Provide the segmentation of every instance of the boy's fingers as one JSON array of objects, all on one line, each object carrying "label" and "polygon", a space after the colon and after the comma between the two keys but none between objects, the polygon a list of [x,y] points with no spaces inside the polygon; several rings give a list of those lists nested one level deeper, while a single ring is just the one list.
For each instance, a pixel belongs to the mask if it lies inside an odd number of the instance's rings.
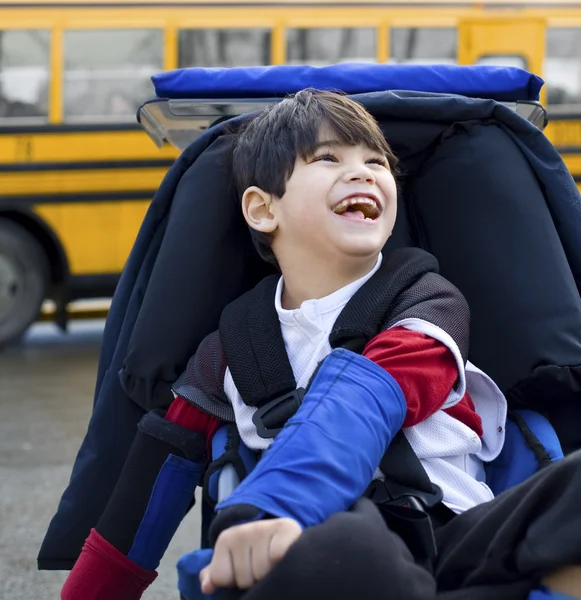
[{"label": "boy's fingers", "polygon": [[232,544],[230,548],[234,570],[235,584],[238,589],[244,590],[249,589],[253,586],[255,582],[252,565],[252,556],[256,538],[252,534],[252,530],[244,525],[234,532]]},{"label": "boy's fingers", "polygon": [[206,595],[210,595],[214,593],[216,589],[211,580],[210,571],[208,566],[201,571],[199,576],[201,587],[202,593]]},{"label": "boy's fingers", "polygon": [[259,542],[254,544],[252,548],[252,569],[255,582],[262,580],[266,576],[273,566],[270,559],[270,540],[272,533],[265,529],[260,537]]},{"label": "boy's fingers", "polygon": [[281,519],[276,521],[266,521],[235,526],[223,532],[218,538],[211,563],[200,572],[201,589],[204,594],[212,594],[219,588],[231,588],[236,587],[242,590],[250,589],[256,582],[264,578],[272,568],[276,564],[283,558],[289,548],[298,538],[302,532],[300,525],[291,519]]},{"label": "boy's fingers", "polygon": [[206,569],[214,589],[222,587],[230,588],[235,587],[236,583],[234,568],[231,552],[231,531],[224,531],[218,538],[214,551],[211,563]]},{"label": "boy's fingers", "polygon": [[285,555],[292,544],[300,537],[302,530],[300,526],[296,521],[289,519],[281,519],[279,525],[273,534],[268,545],[269,551],[269,561],[271,565],[277,564]]}]

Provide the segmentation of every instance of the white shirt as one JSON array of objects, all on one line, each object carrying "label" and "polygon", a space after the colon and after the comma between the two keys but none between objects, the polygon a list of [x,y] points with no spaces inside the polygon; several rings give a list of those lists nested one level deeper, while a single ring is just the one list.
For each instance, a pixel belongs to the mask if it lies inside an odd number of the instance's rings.
[{"label": "white shirt", "polygon": [[[394,325],[423,333],[441,341],[453,352],[458,366],[459,382],[439,411],[421,423],[403,431],[420,460],[432,482],[438,484],[443,490],[445,504],[458,513],[494,497],[485,482],[483,462],[493,460],[499,454],[504,442],[504,430],[506,418],[506,399],[490,378],[469,362],[465,368],[458,346],[446,332],[432,324],[418,319],[406,319]],[[307,300],[294,310],[285,310],[281,304],[283,277],[279,280],[275,297],[275,306],[279,317],[284,343],[297,385],[306,388],[316,367],[332,351],[328,338],[335,321],[346,304],[359,289],[380,267],[383,258],[380,253],[376,265],[367,275],[323,298]],[[225,372],[224,389],[233,407],[236,423],[243,441],[251,449],[264,451],[274,440],[259,437],[251,417],[257,409],[245,404],[237,390],[229,369]],[[476,411],[482,419],[483,433],[482,439],[470,428],[443,411],[461,400],[467,390],[471,395]]]}]

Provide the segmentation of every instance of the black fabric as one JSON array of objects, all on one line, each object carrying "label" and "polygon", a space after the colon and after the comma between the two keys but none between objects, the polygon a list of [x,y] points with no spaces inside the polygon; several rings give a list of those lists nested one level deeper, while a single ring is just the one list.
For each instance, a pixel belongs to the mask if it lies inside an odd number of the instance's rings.
[{"label": "black fabric", "polygon": [[458,346],[464,358],[468,355],[470,314],[467,303],[460,292],[451,284],[438,274],[439,268],[437,260],[431,255],[417,248],[404,248],[395,250],[386,257],[380,268],[371,278],[349,301],[339,316],[330,333],[329,340],[332,347],[339,347],[349,343],[353,350],[352,340],[359,340],[359,352],[363,350],[364,345],[383,330],[406,318],[423,319],[441,328],[448,333]]},{"label": "black fabric", "polygon": [[[166,236],[171,241],[160,248],[125,357],[121,378],[125,391],[133,400],[146,409],[167,407],[173,399],[170,390],[171,385],[185,368],[188,357],[192,356],[202,339],[216,328],[224,305],[239,296],[240,291],[259,281],[270,269],[256,256],[246,227],[242,225],[240,211],[229,172],[229,165],[233,135],[225,135],[215,140],[198,158],[178,184],[170,211]],[[254,254],[254,265],[248,262]],[[156,350],[143,352],[143,347]]]},{"label": "black fabric", "polygon": [[392,309],[392,313],[383,328],[393,327],[397,322],[410,318],[423,320],[435,325],[449,334],[457,345],[464,362],[468,360],[471,316],[469,306],[464,297],[454,285],[435,272],[428,272],[417,281],[415,285],[405,290],[397,299]]},{"label": "black fabric", "polygon": [[319,599],[350,600],[356,598],[402,600],[525,600],[541,579],[563,567],[581,563],[581,513],[578,509],[578,500],[581,495],[581,452],[576,452],[566,459],[538,472],[534,477],[491,501],[469,510],[435,531],[439,555],[433,566],[434,575],[416,563],[400,537],[386,527],[376,507],[366,499],[359,501],[351,512],[334,514],[322,525],[306,530],[280,563],[260,582],[247,592],[229,591],[221,595],[221,600]]},{"label": "black fabric", "polygon": [[433,486],[421,464],[419,461],[410,460],[410,456],[415,456],[409,442],[403,433],[399,432],[390,445],[389,451],[383,458],[379,466],[384,473],[388,472],[392,478],[403,486],[411,487],[420,492],[431,494],[433,491]]},{"label": "black fabric", "polygon": [[264,278],[256,287],[225,307],[220,320],[220,335],[227,364],[237,388],[245,403],[250,406],[261,406],[270,400],[292,391],[297,387],[291,366],[287,356],[274,301],[278,276]]},{"label": "black fabric", "polygon": [[[435,531],[440,552],[435,572],[440,590],[446,591],[527,580],[533,585],[541,578],[565,566],[581,564],[581,512],[578,507],[581,494],[581,452],[577,451],[562,461],[541,470],[526,482],[503,493],[490,502],[478,506],[453,519],[447,526]],[[467,593],[460,598],[473,599]]]},{"label": "black fabric", "polygon": [[189,360],[186,368],[172,388],[175,393],[204,411],[214,415],[223,421],[234,422],[234,414],[233,409],[224,391],[224,379],[227,366],[218,330],[216,330],[203,339],[196,352]]},{"label": "black fabric", "polygon": [[385,479],[372,481],[365,496],[374,502],[377,506],[391,530],[398,534],[404,541],[416,560],[425,564],[438,554],[434,534],[434,528],[448,523],[456,515],[442,502],[443,496],[442,489],[431,482],[423,466],[401,429],[395,436],[380,462],[379,468],[385,475]]},{"label": "black fabric", "polygon": [[404,506],[374,503],[382,516],[386,524],[391,531],[399,536],[406,545],[416,562],[431,571],[431,565],[437,554],[437,550],[434,532],[434,526],[429,516],[425,511],[408,505]]},{"label": "black fabric", "polygon": [[[543,188],[526,157],[498,123],[469,121],[455,124],[442,134],[440,143],[408,181],[408,198],[415,212],[424,247],[438,258],[442,275],[456,285],[466,297],[471,311],[470,360],[490,375],[507,394],[512,405],[526,406],[549,414],[552,421],[555,413],[568,413],[570,417],[581,418],[581,377],[577,365],[581,365],[581,302],[578,289],[581,279],[576,282]],[[571,207],[572,218],[580,203],[578,195]],[[567,188],[563,186],[563,202],[569,202],[566,196]],[[450,177],[450,163],[454,161],[454,176]],[[463,194],[457,191],[461,189],[471,192]]]},{"label": "black fabric", "polygon": [[438,272],[438,264],[434,257],[416,248],[403,248],[395,251],[385,259],[378,270],[353,296],[341,312],[333,326],[329,338],[330,345],[335,348],[348,343],[353,350],[352,340],[358,340],[360,353],[366,344],[382,330],[382,325],[389,319],[400,320],[393,313],[394,304],[401,294],[414,287],[423,275],[431,271]]},{"label": "black fabric", "polygon": [[[123,368],[130,346],[137,374],[141,365],[147,371],[180,371],[173,352],[166,353],[174,336],[161,322],[162,318],[173,318],[178,308],[169,306],[171,300],[185,303],[179,309],[184,313],[192,312],[190,298],[165,296],[162,300],[163,308],[155,306],[145,322],[139,321],[152,335],[148,337],[135,329],[145,299],[152,288],[149,284],[162,246],[171,246],[181,228],[179,217],[186,204],[192,208],[190,186],[198,178],[196,158],[220,136],[221,131],[212,131],[188,148],[178,159],[165,177],[150,206],[122,274],[109,310],[100,352],[93,409],[86,436],[76,458],[70,480],[42,543],[37,560],[39,569],[56,570],[72,568],[91,529],[95,526],[112,494],[137,430],[137,426],[145,410],[126,393],[137,387],[132,384],[131,371],[126,372],[121,383],[119,372]],[[160,380],[147,377],[153,387],[143,391],[142,405],[152,404],[146,398],[154,398]],[[155,335],[168,334],[165,344],[157,351]],[[157,405],[169,402],[169,384],[162,382],[164,400]],[[208,332],[216,328],[218,318],[214,325],[208,323]],[[185,365],[189,354],[184,354],[181,359]],[[197,279],[190,277],[189,281],[198,286]],[[175,209],[170,219],[170,208]]]},{"label": "black fabric", "polygon": [[581,447],[581,385],[581,365],[568,367],[553,365],[540,365],[532,371],[530,376],[520,381],[507,392],[509,403],[516,408],[520,407],[531,408],[545,414],[555,428],[565,455]]},{"label": "black fabric", "polygon": [[[163,465],[170,454],[192,459],[183,452],[185,448],[190,454],[193,448],[197,448],[203,459],[205,442],[202,435],[182,428],[166,421],[169,441],[162,441],[163,433],[157,420],[147,415],[142,428],[138,431],[114,491],[96,526],[97,531],[110,543],[124,554],[129,552],[146,510],[156,480]],[[155,432],[155,437],[146,432],[147,428]],[[177,446],[171,443],[177,439]],[[186,438],[192,441],[187,443]]]},{"label": "black fabric", "polygon": [[[145,241],[142,234],[131,255],[139,255],[144,251],[142,271],[123,273],[111,310],[107,319],[100,356],[95,399],[87,433],[77,455],[69,483],[63,494],[40,549],[37,561],[39,569],[54,570],[71,569],[80,553],[85,540],[97,522],[111,496],[136,434],[138,423],[144,414],[144,410],[128,398],[122,389],[118,375],[114,368],[102,368],[110,360],[112,365],[119,365],[123,359],[132,330],[131,319],[124,319],[122,315],[136,315],[147,286],[146,274],[153,266],[165,229],[164,224],[159,224]],[[171,187],[171,178],[167,178],[160,189],[160,194]],[[152,220],[161,218],[157,213],[157,207],[152,207],[149,213]],[[175,176],[179,176],[181,166],[177,164]],[[148,243],[148,248],[142,248]]]},{"label": "black fabric", "polygon": [[178,453],[192,462],[204,464],[207,459],[206,449],[207,443],[204,435],[187,429],[165,419],[165,411],[157,410],[153,410],[146,414],[140,422],[138,426],[138,431],[143,433],[162,442],[167,446],[173,448],[173,454]]},{"label": "black fabric", "polygon": [[370,501],[364,499],[358,502],[352,511],[335,514],[321,525],[307,529],[290,549],[282,561],[260,582],[247,592],[231,591],[219,595],[220,600],[242,599],[247,600],[312,600],[331,599],[335,600],[378,599],[427,600],[435,595],[435,583],[428,571],[414,563],[412,556],[402,540],[387,529],[381,516]]}]

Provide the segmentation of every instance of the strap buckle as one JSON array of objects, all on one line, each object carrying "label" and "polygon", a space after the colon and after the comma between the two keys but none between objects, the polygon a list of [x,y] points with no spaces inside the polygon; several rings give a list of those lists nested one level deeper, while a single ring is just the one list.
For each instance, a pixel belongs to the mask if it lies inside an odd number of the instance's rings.
[{"label": "strap buckle", "polygon": [[257,429],[257,434],[262,438],[267,439],[274,438],[282,429],[288,420],[295,414],[302,403],[304,396],[306,392],[304,388],[298,388],[293,391],[268,402],[257,410],[254,414],[252,420]]},{"label": "strap buckle", "polygon": [[432,483],[433,492],[427,492],[411,488],[387,479],[384,481],[374,480],[368,489],[366,494],[375,504],[407,507],[426,512],[433,507],[442,501],[443,495],[442,489],[437,485]]},{"label": "strap buckle", "polygon": [[402,538],[416,559],[429,568],[432,560],[437,556],[437,549],[433,525],[430,513],[432,508],[440,503],[443,497],[442,489],[434,483],[432,493],[413,489],[388,480],[384,481],[375,480],[367,490],[367,497],[373,501],[382,515],[389,528]]},{"label": "strap buckle", "polygon": [[383,483],[383,488],[387,497],[380,503],[412,508],[426,512],[442,501],[443,497],[442,489],[437,485],[432,482],[432,491],[428,492],[421,490],[411,488],[386,479]]}]

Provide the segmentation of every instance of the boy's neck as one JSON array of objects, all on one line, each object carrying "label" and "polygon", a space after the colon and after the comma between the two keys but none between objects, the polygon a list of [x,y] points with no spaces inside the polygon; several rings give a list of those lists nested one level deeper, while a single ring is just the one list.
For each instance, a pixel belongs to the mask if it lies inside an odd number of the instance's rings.
[{"label": "boy's neck", "polygon": [[339,269],[337,265],[321,265],[317,269],[313,263],[309,264],[302,263],[300,266],[290,265],[281,266],[284,283],[281,301],[282,308],[289,310],[299,308],[304,301],[323,298],[370,273],[377,263],[378,257],[377,255],[364,261],[358,261],[349,265],[343,264]]}]

